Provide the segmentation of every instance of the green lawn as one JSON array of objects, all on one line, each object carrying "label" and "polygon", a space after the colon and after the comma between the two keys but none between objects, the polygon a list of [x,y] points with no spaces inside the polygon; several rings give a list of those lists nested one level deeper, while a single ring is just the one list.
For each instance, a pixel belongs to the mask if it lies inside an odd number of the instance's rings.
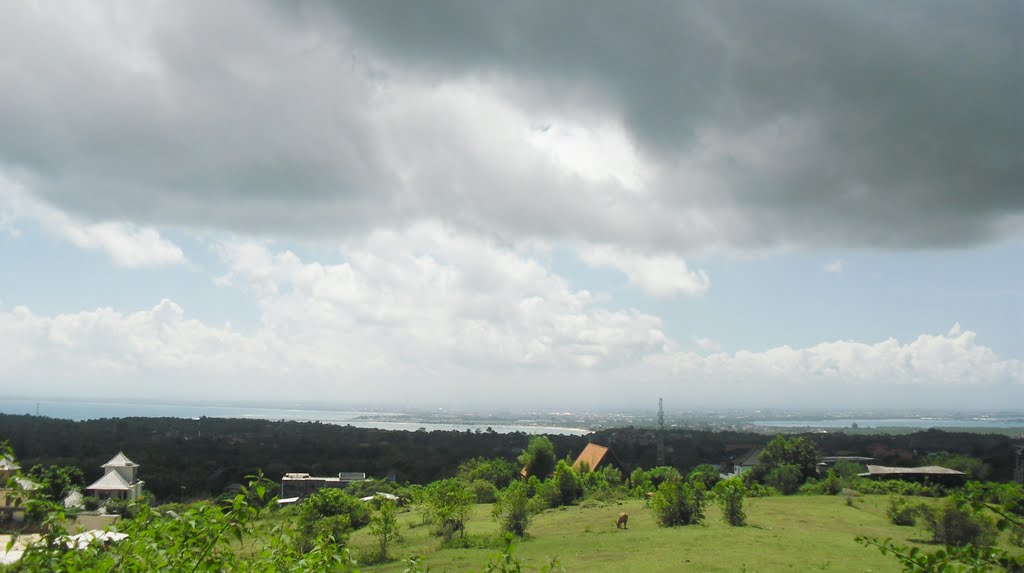
[{"label": "green lawn", "polygon": [[[858,534],[892,539],[898,543],[921,542],[929,536],[919,528],[892,526],[885,517],[886,496],[862,496],[850,508],[840,496],[795,496],[747,499],[748,526],[736,528],[725,525],[716,507],[709,507],[704,525],[661,529],[641,501],[627,501],[620,504],[560,508],[535,516],[528,531],[528,538],[517,543],[515,553],[532,571],[556,556],[566,571],[575,572],[739,571],[760,572],[784,571],[893,572],[901,571],[896,560],[853,542]],[[399,515],[403,540],[392,547],[391,556],[401,558],[419,554],[434,572],[479,571],[498,548],[441,549],[439,539],[431,535],[430,526],[420,525],[420,515],[413,511]],[[482,543],[497,536],[498,529],[490,514],[490,505],[478,505],[466,528],[467,537]],[[370,549],[375,540],[365,529],[354,534],[350,543],[356,553]],[[360,567],[365,571],[382,572],[403,571],[405,563],[398,561],[373,567]],[[621,511],[630,513],[629,530],[616,530],[615,520]]]}]

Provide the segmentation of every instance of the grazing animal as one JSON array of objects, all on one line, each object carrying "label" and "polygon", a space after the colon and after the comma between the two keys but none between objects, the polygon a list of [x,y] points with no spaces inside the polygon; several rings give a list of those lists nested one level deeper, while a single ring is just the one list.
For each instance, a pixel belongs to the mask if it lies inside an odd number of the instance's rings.
[{"label": "grazing animal", "polygon": [[619,528],[628,529],[627,525],[628,523],[628,517],[629,517],[627,513],[624,512],[619,515],[616,525],[617,529]]}]

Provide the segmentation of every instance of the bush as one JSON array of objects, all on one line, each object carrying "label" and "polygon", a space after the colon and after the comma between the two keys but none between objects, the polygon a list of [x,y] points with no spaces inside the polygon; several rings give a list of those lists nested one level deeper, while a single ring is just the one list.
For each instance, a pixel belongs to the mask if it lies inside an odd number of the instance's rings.
[{"label": "bush", "polygon": [[371,532],[377,537],[380,561],[385,561],[388,559],[387,555],[389,544],[399,538],[399,529],[396,516],[396,505],[393,501],[385,500],[380,507],[380,511],[371,518],[370,527]]},{"label": "bush", "polygon": [[526,476],[536,476],[542,479],[547,477],[553,473],[556,463],[556,457],[554,453],[554,447],[550,439],[545,436],[534,436],[531,437],[526,450],[519,456],[518,460],[521,465],[526,471]]},{"label": "bush", "polygon": [[456,478],[451,478],[430,483],[425,489],[425,500],[430,521],[438,525],[435,533],[447,540],[451,539],[457,531],[464,535],[464,524],[473,504],[473,495],[462,481]]},{"label": "bush", "polygon": [[890,522],[899,526],[913,526],[916,522],[916,517],[919,511],[919,507],[915,504],[912,504],[905,496],[897,496],[890,499],[886,512]]},{"label": "bush", "polygon": [[995,524],[991,517],[982,510],[975,509],[963,499],[950,496],[938,507],[919,506],[918,513],[933,536],[933,541],[954,546],[987,546],[992,545],[996,534]]},{"label": "bush", "polygon": [[768,471],[765,477],[765,483],[775,488],[784,495],[790,495],[797,492],[802,482],[803,478],[800,467],[795,464],[782,464]]},{"label": "bush", "polygon": [[704,487],[701,483],[684,482],[680,480],[670,480],[662,483],[651,499],[651,506],[659,525],[667,527],[672,526],[697,524],[702,522],[704,518],[704,509],[706,504]]},{"label": "bush", "polygon": [[494,517],[498,521],[502,531],[518,536],[523,536],[529,524],[530,516],[530,500],[527,494],[527,486],[521,481],[514,481],[500,494],[498,501],[494,507],[493,512]]},{"label": "bush", "polygon": [[530,501],[532,511],[538,513],[546,509],[557,507],[561,504],[562,493],[554,479],[550,479],[537,484],[534,488],[534,494]]},{"label": "bush", "polygon": [[583,490],[582,481],[580,475],[565,460],[561,460],[557,463],[552,480],[558,489],[559,493],[559,498],[556,505],[570,505],[574,503],[582,496]]},{"label": "bush", "polygon": [[513,481],[519,478],[521,467],[510,461],[502,458],[489,459],[481,457],[477,457],[462,463],[458,468],[457,476],[467,482],[473,482],[477,480],[485,480],[500,489],[505,487]]},{"label": "bush", "polygon": [[805,495],[836,495],[843,490],[843,481],[838,477],[834,471],[830,469],[823,480],[810,480],[799,487],[798,492]]},{"label": "bush", "polygon": [[475,499],[476,503],[491,503],[496,502],[498,490],[492,483],[482,479],[478,479],[473,481],[469,484],[469,488]]},{"label": "bush", "polygon": [[321,518],[343,515],[347,517],[351,529],[358,529],[368,524],[370,520],[370,512],[365,503],[339,489],[321,489],[302,502],[300,512],[304,521],[311,522]]},{"label": "bush", "polygon": [[872,480],[865,478],[853,478],[847,481],[847,487],[865,494],[914,496],[935,497],[943,497],[946,493],[946,489],[936,483],[927,485],[919,483],[900,480]]},{"label": "bush", "polygon": [[780,495],[779,491],[773,487],[755,482],[749,483],[744,482],[746,489],[746,496],[754,498],[761,497],[767,497]]},{"label": "bush", "polygon": [[695,467],[689,474],[687,479],[694,483],[698,482],[702,484],[706,490],[711,491],[720,480],[719,473],[716,467],[709,464],[702,464]]},{"label": "bush", "polygon": [[846,479],[854,478],[866,471],[866,467],[862,464],[850,460],[840,459],[833,465],[832,469],[839,478]]},{"label": "bush", "polygon": [[713,492],[722,509],[724,520],[732,526],[743,526],[745,523],[745,513],[743,509],[743,501],[745,493],[745,487],[742,479],[735,477],[720,481],[715,486]]},{"label": "bush", "polygon": [[121,516],[124,519],[133,519],[139,514],[139,505],[132,501],[124,499],[109,499],[103,504],[108,513]]},{"label": "bush", "polygon": [[336,548],[343,548],[347,543],[349,535],[352,529],[348,516],[340,514],[301,522],[297,538],[299,550],[304,553],[319,545],[332,546]]}]

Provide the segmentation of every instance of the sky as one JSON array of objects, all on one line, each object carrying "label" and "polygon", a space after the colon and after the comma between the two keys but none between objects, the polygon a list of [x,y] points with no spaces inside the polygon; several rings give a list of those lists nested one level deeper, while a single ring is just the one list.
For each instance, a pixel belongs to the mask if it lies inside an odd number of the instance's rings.
[{"label": "sky", "polygon": [[222,2],[137,0],[118,2],[0,2],[0,394],[11,396],[151,400],[256,400],[458,407],[654,408],[659,396],[672,408],[884,408],[1019,409],[1024,400],[1024,5],[1017,1],[705,2]]}]

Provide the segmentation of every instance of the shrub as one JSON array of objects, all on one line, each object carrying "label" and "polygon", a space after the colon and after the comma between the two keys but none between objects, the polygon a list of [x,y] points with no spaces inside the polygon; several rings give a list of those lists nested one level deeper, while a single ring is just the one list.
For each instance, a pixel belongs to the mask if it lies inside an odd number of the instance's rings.
[{"label": "shrub", "polygon": [[772,486],[785,495],[790,495],[797,492],[802,482],[803,477],[801,472],[801,468],[795,464],[782,464],[768,471],[765,477],[765,483]]},{"label": "shrub", "polygon": [[919,510],[916,504],[912,504],[905,496],[897,496],[890,499],[886,512],[890,522],[899,526],[913,526],[916,522],[916,516]]},{"label": "shrub", "polygon": [[379,512],[371,518],[370,527],[371,532],[377,537],[380,561],[386,561],[388,548],[391,542],[395,540],[399,537],[399,529],[396,516],[396,504],[392,501],[386,500],[381,503]]},{"label": "shrub", "polygon": [[526,470],[526,476],[536,476],[542,479],[552,474],[555,468],[556,462],[556,458],[554,452],[554,447],[550,439],[545,436],[533,436],[530,440],[527,449],[519,456],[518,460],[523,468]]},{"label": "shrub", "polygon": [[492,483],[482,479],[478,479],[473,481],[469,484],[469,488],[475,499],[476,503],[491,503],[496,502],[498,490]]},{"label": "shrub", "polygon": [[700,482],[709,492],[720,480],[719,473],[716,467],[709,464],[702,464],[695,467],[688,475],[688,480],[692,482]]},{"label": "shrub", "polygon": [[683,525],[700,524],[704,518],[704,509],[706,504],[704,487],[701,483],[684,482],[680,480],[670,480],[662,483],[651,499],[651,506],[660,525],[665,527]]},{"label": "shrub", "polygon": [[532,511],[538,513],[546,509],[557,507],[559,506],[562,498],[562,494],[555,480],[551,479],[539,483],[534,487],[535,492],[530,501]]},{"label": "shrub", "polygon": [[552,480],[558,489],[559,493],[559,497],[557,505],[570,505],[574,503],[582,496],[583,490],[582,481],[579,474],[564,460],[560,460],[557,464],[555,470]]},{"label": "shrub", "polygon": [[862,464],[850,460],[840,459],[834,464],[832,469],[839,478],[846,479],[854,478],[866,471],[866,467]]},{"label": "shrub", "polygon": [[349,535],[352,529],[348,515],[339,514],[300,522],[297,539],[299,550],[304,553],[319,545],[327,545],[342,549],[347,543]]},{"label": "shrub", "polygon": [[358,529],[368,524],[370,520],[370,512],[366,505],[358,499],[339,489],[321,489],[302,502],[300,512],[304,521],[311,522],[321,518],[330,517],[341,515],[347,516],[351,529]]},{"label": "shrub", "polygon": [[425,497],[428,513],[432,522],[437,525],[436,534],[448,540],[457,532],[464,534],[464,523],[473,504],[473,495],[461,480],[454,478],[432,482],[425,489]]},{"label": "shrub", "polygon": [[722,509],[724,520],[732,526],[744,526],[746,517],[743,508],[743,501],[745,493],[745,487],[742,479],[734,477],[720,481],[715,486],[713,492]]},{"label": "shrub", "polygon": [[747,497],[767,497],[780,495],[779,491],[773,487],[755,482],[750,483],[744,482],[745,484]]},{"label": "shrub", "polygon": [[489,459],[481,457],[477,457],[462,463],[459,467],[457,475],[465,481],[472,482],[483,479],[498,488],[503,488],[513,481],[519,478],[521,467],[510,461],[502,458]]},{"label": "shrub", "polygon": [[124,519],[133,519],[139,514],[139,505],[132,501],[124,499],[110,499],[105,502],[104,506],[107,512],[115,515],[119,515]]},{"label": "shrub", "polygon": [[494,517],[498,521],[502,531],[518,536],[523,536],[529,524],[530,516],[530,500],[527,494],[527,486],[521,481],[514,481],[499,495],[498,501],[494,507],[493,512]]},{"label": "shrub", "polygon": [[946,493],[944,488],[937,484],[929,484],[929,485],[901,480],[872,480],[865,478],[853,478],[847,481],[847,486],[865,494],[918,496],[933,497],[943,497]]},{"label": "shrub", "polygon": [[933,536],[933,541],[954,546],[974,545],[979,546],[988,546],[993,543],[996,533],[995,522],[982,510],[976,509],[964,500],[956,497],[949,497],[938,507],[919,506],[918,513]]},{"label": "shrub", "polygon": [[633,471],[629,478],[629,487],[635,491],[638,497],[642,497],[645,493],[654,491],[664,482],[671,479],[681,479],[681,474],[676,468],[668,466],[658,466],[645,471],[639,468]]},{"label": "shrub", "polygon": [[1015,546],[1020,548],[1024,547],[1024,526],[1013,524],[1009,525],[1009,541]]}]

